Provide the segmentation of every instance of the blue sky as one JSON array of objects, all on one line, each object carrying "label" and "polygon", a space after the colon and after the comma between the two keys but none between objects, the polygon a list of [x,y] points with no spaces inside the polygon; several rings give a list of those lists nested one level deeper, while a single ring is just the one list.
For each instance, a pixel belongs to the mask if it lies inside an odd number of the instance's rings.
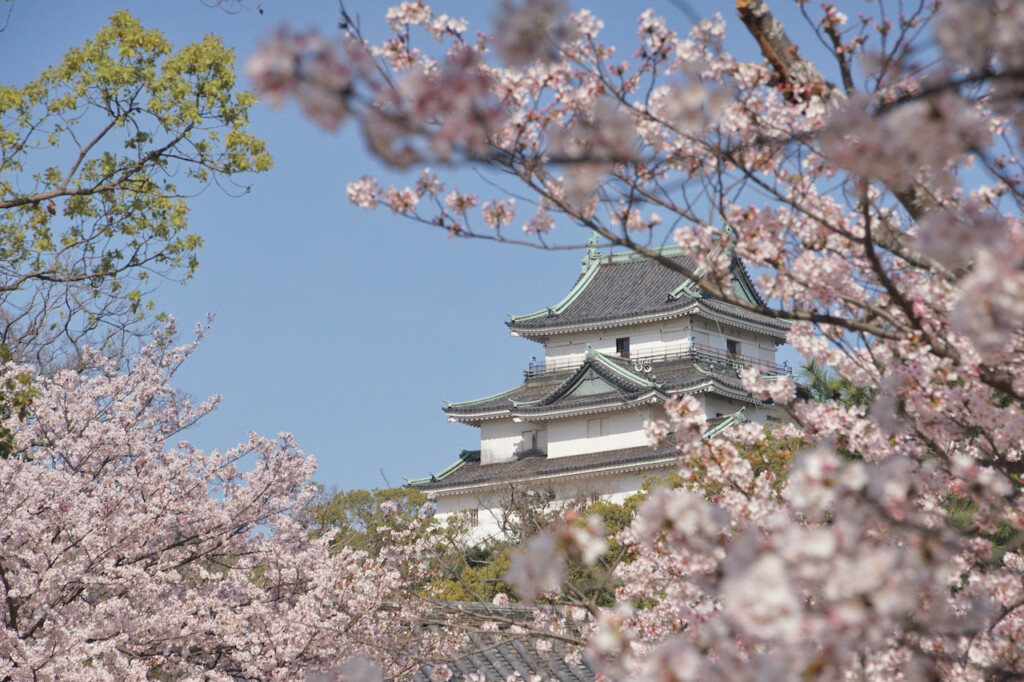
[{"label": "blue sky", "polygon": [[[175,315],[185,333],[210,313],[218,315],[211,333],[179,374],[175,384],[199,398],[222,393],[221,409],[185,436],[202,449],[230,448],[252,430],[269,436],[287,430],[321,464],[316,479],[330,488],[377,487],[442,470],[462,449],[478,446],[478,430],[444,421],[442,400],[469,400],[515,386],[539,345],[508,336],[505,313],[528,313],[558,301],[578,276],[580,252],[551,252],[480,242],[448,241],[444,234],[390,215],[386,210],[366,212],[348,203],[345,183],[364,174],[380,175],[388,182],[412,184],[416,173],[396,174],[385,170],[367,154],[354,126],[331,135],[318,129],[291,107],[273,110],[259,103],[253,111],[251,131],[267,140],[276,168],[252,179],[252,193],[235,199],[213,187],[192,201],[191,224],[205,239],[196,278],[185,286],[165,284],[154,294],[158,307]],[[263,15],[253,10],[229,14],[196,0],[53,2],[16,1],[0,44],[3,83],[19,85],[59,60],[64,51],[92,36],[115,10],[126,6],[149,28],[160,28],[177,47],[215,32],[237,51],[240,67],[262,38],[283,22],[299,29],[315,26],[329,35],[337,24],[339,6],[332,0],[262,1]],[[606,41],[632,53],[639,5],[624,11],[624,3],[600,2],[586,4],[608,25]],[[472,30],[489,30],[496,3],[462,2],[431,2],[435,12],[468,19]],[[349,2],[370,37],[383,35],[385,2]],[[685,16],[667,0],[651,4],[682,32],[690,26]],[[732,15],[732,2],[693,3],[701,10]],[[459,170],[460,185],[477,182],[470,169]],[[735,22],[729,21],[731,34],[750,43]]]}]

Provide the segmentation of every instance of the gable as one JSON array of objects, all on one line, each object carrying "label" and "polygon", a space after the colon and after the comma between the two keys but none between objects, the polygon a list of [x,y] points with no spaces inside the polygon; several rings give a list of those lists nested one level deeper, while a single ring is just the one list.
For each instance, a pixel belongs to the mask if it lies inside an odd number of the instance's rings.
[{"label": "gable", "polygon": [[560,396],[553,402],[568,401],[578,398],[601,395],[622,393],[622,389],[610,383],[604,378],[595,372],[592,368],[589,368],[579,379],[574,386]]},{"label": "gable", "polygon": [[740,299],[752,304],[760,306],[765,306],[765,302],[757,290],[744,264],[736,258],[733,258],[731,270],[732,275],[731,280],[731,286],[733,295]]}]

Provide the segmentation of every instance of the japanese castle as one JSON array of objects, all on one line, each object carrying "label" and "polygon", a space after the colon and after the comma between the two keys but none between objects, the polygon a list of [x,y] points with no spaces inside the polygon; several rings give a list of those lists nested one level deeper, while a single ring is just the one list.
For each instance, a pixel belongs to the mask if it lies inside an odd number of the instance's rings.
[{"label": "japanese castle", "polygon": [[[692,395],[701,402],[708,417],[707,437],[741,421],[767,422],[783,418],[780,410],[747,394],[738,377],[739,370],[753,365],[769,375],[789,372],[775,362],[777,348],[784,343],[789,324],[707,296],[690,279],[634,252],[602,256],[592,243],[575,286],[560,302],[531,314],[513,317],[506,323],[512,334],[543,345],[543,359],[531,361],[519,386],[485,398],[445,406],[448,419],[480,428],[480,449],[462,452],[457,461],[441,472],[408,483],[435,497],[440,519],[459,512],[467,516],[474,537],[480,540],[500,532],[510,503],[526,491],[551,491],[556,502],[581,498],[621,500],[641,489],[646,477],[670,474],[676,461],[671,448],[652,449],[644,432],[644,422],[664,417],[663,403],[673,396]],[[738,298],[764,305],[741,261],[732,258],[731,289]],[[676,246],[658,252],[692,272],[699,272],[698,263]]]}]

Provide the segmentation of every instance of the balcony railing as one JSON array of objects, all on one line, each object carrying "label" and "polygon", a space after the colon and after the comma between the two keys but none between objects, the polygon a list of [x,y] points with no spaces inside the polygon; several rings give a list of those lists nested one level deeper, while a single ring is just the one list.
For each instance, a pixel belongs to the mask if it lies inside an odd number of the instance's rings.
[{"label": "balcony railing", "polygon": [[694,344],[689,353],[690,357],[698,364],[726,367],[737,371],[752,367],[757,369],[764,374],[781,374],[792,375],[792,369],[787,363],[779,364],[757,358],[736,353],[732,353],[700,344]]},{"label": "balcony railing", "polygon": [[[682,359],[688,359],[713,371],[736,373],[742,369],[753,367],[766,374],[792,374],[792,369],[787,363],[779,364],[750,356],[725,351],[702,344],[692,343],[680,343],[663,349],[655,353],[636,352],[627,357],[637,366],[643,367],[659,363]],[[523,371],[525,378],[541,377],[552,373],[574,369],[583,364],[583,356],[572,356],[564,358],[556,358],[546,361],[531,361],[528,369]]]}]

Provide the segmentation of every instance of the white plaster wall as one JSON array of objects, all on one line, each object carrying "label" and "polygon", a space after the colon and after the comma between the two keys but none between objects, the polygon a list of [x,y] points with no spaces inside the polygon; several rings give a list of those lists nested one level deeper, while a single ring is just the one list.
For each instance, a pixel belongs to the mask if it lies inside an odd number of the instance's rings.
[{"label": "white plaster wall", "polygon": [[[705,411],[709,419],[713,419],[720,416],[726,416],[733,413],[748,404],[729,400],[717,395],[706,395],[705,407]],[[745,413],[749,410],[749,406]],[[751,415],[747,415],[749,419]]]},{"label": "white plaster wall", "polygon": [[769,422],[769,417],[784,418],[784,412],[775,406],[756,406],[746,402],[715,395],[706,395],[706,413],[709,418],[713,418],[719,413],[724,416],[729,415],[743,408],[746,420],[762,424]]},{"label": "white plaster wall", "polygon": [[726,351],[726,336],[721,333],[724,327],[712,320],[697,319],[694,323],[696,342],[724,352]]},{"label": "white plaster wall", "polygon": [[690,318],[678,318],[658,323],[652,323],[587,332],[559,335],[549,340],[545,348],[545,360],[550,369],[581,363],[588,344],[596,351],[611,355],[615,353],[615,342],[617,338],[629,337],[631,355],[638,356],[660,354],[666,349],[686,342],[690,332]]},{"label": "white plaster wall", "polygon": [[468,541],[474,544],[480,543],[492,538],[497,538],[501,536],[500,510],[494,506],[494,500],[482,499],[477,494],[471,493],[460,493],[460,494],[440,496],[435,502],[436,506],[435,518],[443,525],[456,518],[458,514],[471,510],[477,510],[477,526],[469,528]]},{"label": "white plaster wall", "polygon": [[[524,432],[532,430],[543,430],[545,426],[528,422],[514,422],[511,418],[502,420],[485,421],[481,423],[481,463],[487,464],[511,459],[520,452],[530,447],[531,443],[525,443],[523,437]],[[538,448],[543,450],[546,445],[546,432],[538,435]]]},{"label": "white plaster wall", "polygon": [[664,345],[671,347],[678,347],[684,345],[688,346],[689,338],[692,332],[689,317],[677,320],[673,320],[665,323],[661,330],[661,340]]},{"label": "white plaster wall", "polygon": [[558,335],[548,340],[545,349],[545,361],[549,369],[560,369],[581,364],[588,345],[595,350],[607,354],[615,354],[615,339],[629,336],[631,355],[637,357],[662,354],[684,349],[691,334],[696,343],[723,351],[727,349],[726,338],[740,341],[740,354],[771,362],[775,362],[775,343],[773,337],[737,328],[728,324],[702,318],[685,317],[661,322],[615,328],[597,331]]},{"label": "white plaster wall", "polygon": [[587,439],[587,420],[585,416],[577,418],[556,420],[549,423],[549,436],[548,457],[565,456],[564,444]]},{"label": "white plaster wall", "polygon": [[656,356],[685,350],[692,334],[696,343],[725,352],[727,348],[726,339],[734,339],[740,343],[740,353],[766,362],[775,362],[775,343],[771,337],[702,318],[678,318],[660,323],[652,323],[591,332],[559,335],[549,340],[545,348],[545,361],[548,369],[562,369],[581,365],[587,345],[600,352],[611,355],[615,353],[615,339],[629,336],[631,357]]},{"label": "white plaster wall", "polygon": [[[643,422],[650,417],[650,407],[644,406],[639,408],[553,421],[548,424],[548,457],[561,457],[633,447],[648,444],[643,429]],[[592,419],[601,419],[601,436],[588,435],[588,421]]]},{"label": "white plaster wall", "polygon": [[696,343],[701,344],[723,351],[727,350],[726,339],[734,339],[740,343],[739,354],[774,363],[776,350],[774,339],[770,336],[736,328],[726,324],[718,323],[712,320],[696,319],[694,323],[694,334]]},{"label": "white plaster wall", "polygon": [[[560,508],[580,500],[593,500],[601,498],[618,504],[643,489],[644,482],[650,478],[662,478],[674,471],[676,466],[673,462],[657,468],[617,475],[595,475],[574,477],[538,482],[537,486],[555,491],[555,498],[549,507]],[[500,520],[507,512],[501,509],[502,491],[470,491],[441,496],[436,500],[437,508],[436,517],[442,524],[458,512],[473,509],[477,510],[478,525],[469,531],[469,541],[477,543],[492,538],[501,538],[502,533]]]}]

